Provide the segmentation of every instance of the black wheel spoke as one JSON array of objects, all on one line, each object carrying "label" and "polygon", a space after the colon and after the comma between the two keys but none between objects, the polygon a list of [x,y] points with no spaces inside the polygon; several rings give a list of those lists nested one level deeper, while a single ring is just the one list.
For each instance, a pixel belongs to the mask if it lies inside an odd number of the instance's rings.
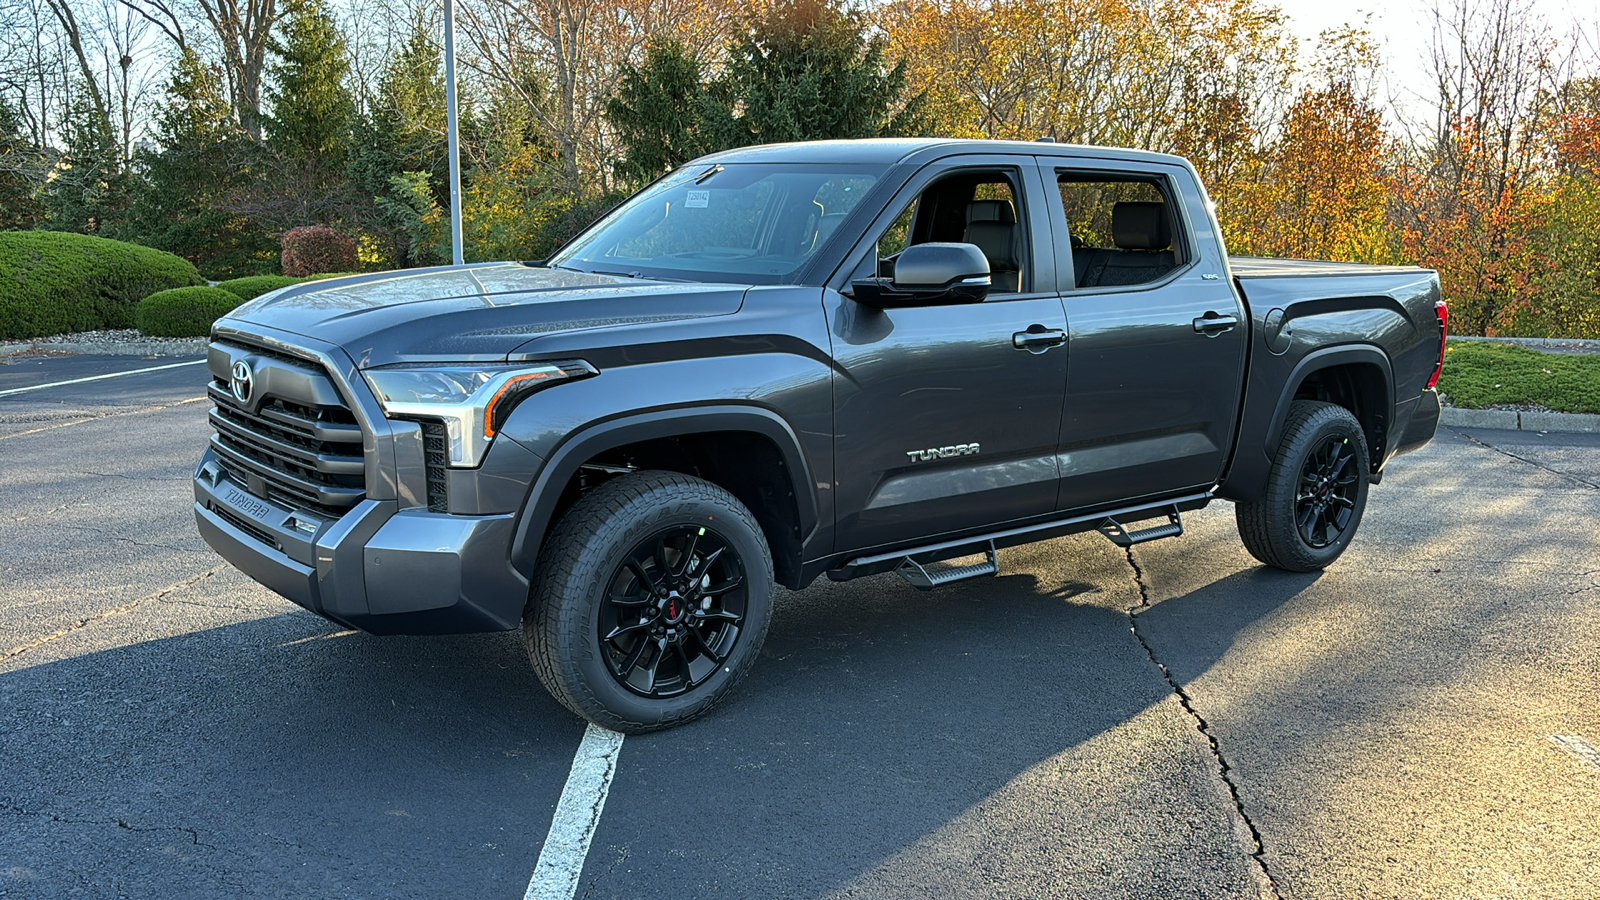
[{"label": "black wheel spoke", "polygon": [[634,647],[626,656],[616,669],[617,674],[625,679],[637,668],[645,650],[651,643],[648,639],[642,638],[636,642]]},{"label": "black wheel spoke", "polygon": [[698,612],[695,614],[695,618],[702,621],[711,622],[715,621],[726,622],[737,624],[742,621],[742,616],[726,610],[712,609]]},{"label": "black wheel spoke", "polygon": [[673,644],[680,663],[683,683],[687,687],[694,687],[694,682],[690,667],[690,658],[681,641]]},{"label": "black wheel spoke", "polygon": [[684,550],[679,570],[674,577],[681,578],[686,577],[694,563],[694,556],[698,543],[701,530],[696,530],[690,534],[688,541]]},{"label": "black wheel spoke", "polygon": [[664,637],[652,643],[656,650],[646,672],[646,682],[643,689],[647,694],[655,689],[661,663],[665,659],[667,642]]},{"label": "black wheel spoke", "polygon": [[717,653],[713,647],[708,643],[703,635],[699,632],[698,628],[690,628],[689,632],[695,642],[699,647],[701,652],[704,656],[709,658],[719,665],[723,662],[725,657]]},{"label": "black wheel spoke", "polygon": [[604,636],[603,640],[609,642],[623,635],[646,629],[650,626],[648,622],[637,622],[637,623],[616,627]]},{"label": "black wheel spoke", "polygon": [[634,575],[650,594],[658,594],[660,591],[656,583],[640,564],[634,560],[629,560],[625,565]]},{"label": "black wheel spoke", "polygon": [[702,597],[720,597],[740,587],[743,583],[743,578],[735,576],[719,584],[702,589],[698,594]]}]

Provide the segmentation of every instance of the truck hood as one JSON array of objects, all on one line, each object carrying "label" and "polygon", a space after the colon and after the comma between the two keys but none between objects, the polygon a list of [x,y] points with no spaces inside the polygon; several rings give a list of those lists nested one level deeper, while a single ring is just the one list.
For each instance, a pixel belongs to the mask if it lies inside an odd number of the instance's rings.
[{"label": "truck hood", "polygon": [[394,363],[452,361],[502,361],[519,348],[537,354],[537,339],[550,335],[665,321],[731,314],[739,310],[746,287],[735,285],[676,283],[526,266],[519,263],[496,263],[365,275],[299,284],[267,294],[235,309],[221,323],[247,330],[254,324],[339,345],[362,367]]}]

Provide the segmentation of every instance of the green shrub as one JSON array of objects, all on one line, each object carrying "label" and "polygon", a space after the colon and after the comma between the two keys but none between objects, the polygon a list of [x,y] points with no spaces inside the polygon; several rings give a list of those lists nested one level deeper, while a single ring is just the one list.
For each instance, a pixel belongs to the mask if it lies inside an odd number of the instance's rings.
[{"label": "green shrub", "polygon": [[306,278],[278,275],[258,275],[238,278],[220,282],[214,286],[233,293],[245,300],[250,300],[269,292],[303,282]]},{"label": "green shrub", "polygon": [[194,265],[175,255],[119,241],[70,233],[28,231],[0,233],[0,339],[18,339],[87,330],[134,327],[134,306],[147,295],[166,289],[204,283]]},{"label": "green shrub", "polygon": [[137,328],[146,335],[165,337],[204,337],[208,335],[213,322],[244,302],[238,295],[217,287],[198,286],[165,290],[146,297],[138,305],[136,311]]}]

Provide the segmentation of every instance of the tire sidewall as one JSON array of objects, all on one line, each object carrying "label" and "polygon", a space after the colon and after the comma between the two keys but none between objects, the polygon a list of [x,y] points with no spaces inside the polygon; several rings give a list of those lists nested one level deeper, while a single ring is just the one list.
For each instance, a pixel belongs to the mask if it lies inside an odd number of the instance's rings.
[{"label": "tire sidewall", "polygon": [[[570,658],[562,660],[561,670],[571,696],[589,695],[597,705],[620,720],[613,726],[626,730],[652,730],[698,716],[722,699],[754,662],[770,621],[772,586],[770,554],[758,526],[741,505],[713,502],[706,498],[674,496],[675,491],[659,487],[634,498],[606,518],[583,543],[568,583],[557,587],[559,596],[545,596],[540,613],[556,617],[551,624],[560,635],[558,645],[569,649]],[[638,544],[669,528],[699,525],[716,532],[738,555],[747,588],[744,620],[732,653],[709,679],[682,696],[656,699],[639,696],[618,683],[611,672],[600,644],[598,627],[602,598],[622,561]]]}]

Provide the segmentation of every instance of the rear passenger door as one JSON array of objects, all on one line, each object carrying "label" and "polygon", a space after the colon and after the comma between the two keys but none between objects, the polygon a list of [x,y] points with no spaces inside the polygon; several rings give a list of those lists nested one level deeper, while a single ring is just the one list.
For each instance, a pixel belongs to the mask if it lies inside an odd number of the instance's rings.
[{"label": "rear passenger door", "polygon": [[1203,197],[1188,170],[1178,165],[1040,158],[1056,240],[1058,280],[1069,328],[1068,375],[1057,459],[1061,477],[1058,510],[1077,510],[1210,486],[1219,478],[1228,455],[1240,399],[1248,329],[1246,314],[1228,279],[1224,251]]}]

